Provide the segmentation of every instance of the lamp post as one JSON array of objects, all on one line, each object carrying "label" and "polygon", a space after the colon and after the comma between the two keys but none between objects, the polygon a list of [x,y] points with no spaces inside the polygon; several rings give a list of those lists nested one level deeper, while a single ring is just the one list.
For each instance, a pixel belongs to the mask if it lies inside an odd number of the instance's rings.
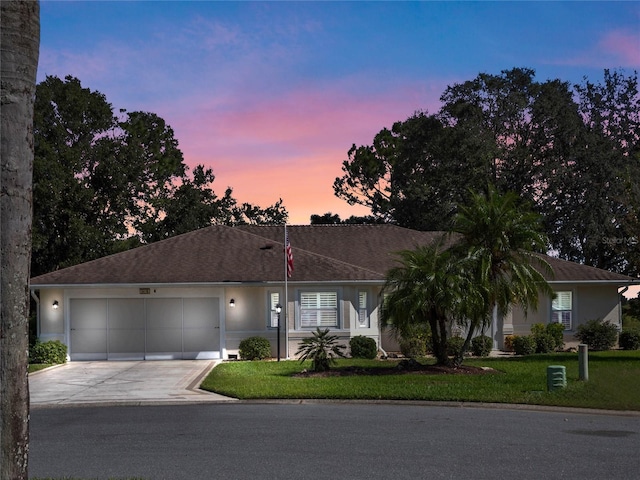
[{"label": "lamp post", "polygon": [[275,310],[277,314],[277,361],[280,362],[280,316],[282,309],[282,307],[280,303],[278,303],[275,308]]}]

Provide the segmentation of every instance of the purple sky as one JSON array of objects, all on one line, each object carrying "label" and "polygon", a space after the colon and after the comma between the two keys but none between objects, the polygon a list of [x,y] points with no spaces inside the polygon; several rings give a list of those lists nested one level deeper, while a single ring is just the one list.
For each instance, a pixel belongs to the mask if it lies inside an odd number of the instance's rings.
[{"label": "purple sky", "polygon": [[515,67],[534,68],[540,81],[555,77],[578,84],[585,75],[592,81],[601,81],[603,68],[624,68],[628,73],[640,67],[640,2],[169,2],[81,2],[41,0],[42,39],[38,81],[49,75],[78,77],[85,87],[102,92],[116,109],[141,110],[159,114],[173,128],[188,165],[202,163],[213,168],[216,178],[212,188],[221,196],[229,185],[239,202],[249,202],[265,207],[282,198],[292,224],[307,224],[311,214],[338,213],[342,218],[369,213],[363,208],[351,207],[334,196],[332,185],[352,144],[370,144],[376,132],[421,110],[437,111],[441,94],[447,85],[474,78],[480,72],[495,73]]}]

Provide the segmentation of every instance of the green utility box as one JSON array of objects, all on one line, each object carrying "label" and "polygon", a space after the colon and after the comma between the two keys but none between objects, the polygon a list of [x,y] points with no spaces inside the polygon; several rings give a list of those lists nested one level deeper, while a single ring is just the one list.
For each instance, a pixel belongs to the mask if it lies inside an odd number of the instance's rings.
[{"label": "green utility box", "polygon": [[557,365],[552,365],[547,367],[547,387],[548,391],[553,391],[561,388],[565,388],[567,384],[566,379],[566,370],[565,366]]}]

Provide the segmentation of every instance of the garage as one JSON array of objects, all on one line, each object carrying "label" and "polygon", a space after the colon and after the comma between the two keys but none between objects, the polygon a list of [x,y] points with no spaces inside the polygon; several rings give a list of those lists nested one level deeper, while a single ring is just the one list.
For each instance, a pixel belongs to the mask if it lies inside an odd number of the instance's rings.
[{"label": "garage", "polygon": [[70,340],[69,351],[71,360],[118,360],[203,359],[220,358],[220,330],[219,299],[208,297],[196,298],[71,298],[69,302],[70,310]]}]

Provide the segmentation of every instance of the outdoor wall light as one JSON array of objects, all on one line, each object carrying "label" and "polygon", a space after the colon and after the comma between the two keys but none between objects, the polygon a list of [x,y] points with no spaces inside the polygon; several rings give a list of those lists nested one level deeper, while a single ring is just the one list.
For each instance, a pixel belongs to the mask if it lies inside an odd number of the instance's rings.
[{"label": "outdoor wall light", "polygon": [[58,309],[59,307],[59,302],[56,300],[55,299],[52,305],[53,309]]},{"label": "outdoor wall light", "polygon": [[232,299],[230,299],[229,304],[230,307],[233,308],[235,307],[235,301],[232,297]]}]

